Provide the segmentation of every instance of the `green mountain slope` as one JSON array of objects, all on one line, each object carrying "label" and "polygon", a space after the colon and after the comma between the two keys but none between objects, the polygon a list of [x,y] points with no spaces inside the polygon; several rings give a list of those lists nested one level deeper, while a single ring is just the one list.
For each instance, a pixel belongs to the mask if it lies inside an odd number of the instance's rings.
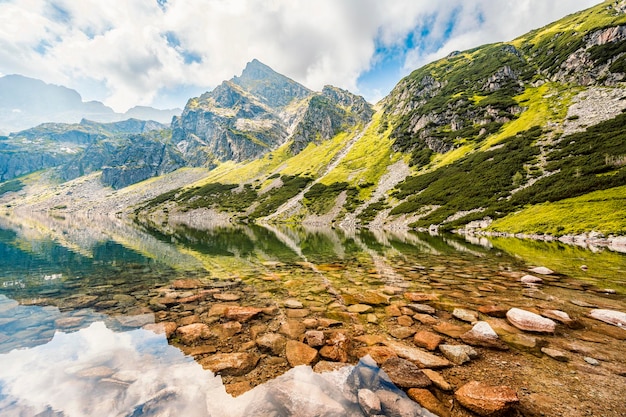
[{"label": "green mountain slope", "polygon": [[[136,211],[142,217],[165,209],[187,211],[205,207],[229,213],[241,220],[316,222],[381,227],[399,225],[457,227],[481,218],[504,218],[530,206],[584,196],[599,189],[614,193],[626,184],[626,137],[624,133],[626,101],[626,18],[624,2],[608,1],[592,8],[569,16],[512,41],[483,46],[454,54],[422,67],[403,79],[380,104],[368,126],[365,118],[333,131],[332,139],[322,138],[294,148],[294,143],[284,145],[258,159],[218,165],[204,181],[155,200]],[[558,226],[545,229],[553,234],[571,230]],[[611,231],[623,230],[607,218]],[[311,136],[306,125],[300,125],[303,134]],[[592,227],[598,228],[602,221],[597,220]],[[314,108],[309,116],[320,114]],[[352,109],[341,115],[344,120]],[[533,224],[533,232],[542,229]],[[275,90],[262,83],[264,89]]]}]

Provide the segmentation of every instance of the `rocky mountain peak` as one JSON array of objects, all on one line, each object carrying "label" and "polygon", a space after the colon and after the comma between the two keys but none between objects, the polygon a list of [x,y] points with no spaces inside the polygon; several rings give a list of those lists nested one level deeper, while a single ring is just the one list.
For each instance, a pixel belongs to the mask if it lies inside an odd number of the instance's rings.
[{"label": "rocky mountain peak", "polygon": [[242,73],[240,77],[234,77],[231,82],[241,87],[260,99],[269,106],[275,108],[287,106],[294,100],[304,98],[310,95],[312,91],[302,85],[283,75],[276,72],[268,66],[255,59],[248,63]]}]

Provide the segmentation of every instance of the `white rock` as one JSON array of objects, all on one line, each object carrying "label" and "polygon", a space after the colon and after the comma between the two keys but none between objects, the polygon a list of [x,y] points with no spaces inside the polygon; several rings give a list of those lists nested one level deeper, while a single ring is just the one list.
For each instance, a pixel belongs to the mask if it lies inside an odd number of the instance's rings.
[{"label": "white rock", "polygon": [[540,315],[524,310],[516,308],[511,308],[506,315],[507,319],[511,324],[519,329],[527,331],[549,333],[554,333],[557,324],[552,320],[540,316]]},{"label": "white rock", "polygon": [[555,272],[546,267],[537,267],[530,269],[530,273],[531,272],[542,275],[549,275],[554,273]]},{"label": "white rock", "polygon": [[626,327],[626,313],[618,311],[605,309],[595,309],[590,312],[591,317],[604,322],[620,327]]},{"label": "white rock", "polygon": [[544,281],[540,278],[536,277],[532,275],[525,275],[519,280],[523,283],[528,284],[538,284],[543,282]]},{"label": "white rock", "polygon": [[453,311],[452,315],[456,318],[460,320],[472,323],[476,322],[478,319],[478,313],[474,311],[469,310],[460,308],[455,308]]}]

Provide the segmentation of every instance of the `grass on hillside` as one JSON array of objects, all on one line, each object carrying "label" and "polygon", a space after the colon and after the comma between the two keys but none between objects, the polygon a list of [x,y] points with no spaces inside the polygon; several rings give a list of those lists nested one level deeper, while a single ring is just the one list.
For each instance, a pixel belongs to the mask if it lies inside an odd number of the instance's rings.
[{"label": "grass on hillside", "polygon": [[519,212],[511,214],[494,222],[488,230],[511,233],[546,234],[557,236],[577,234],[594,231],[606,234],[626,235],[626,185],[605,190],[597,191],[577,197],[566,199],[552,203],[548,202],[528,207]]}]

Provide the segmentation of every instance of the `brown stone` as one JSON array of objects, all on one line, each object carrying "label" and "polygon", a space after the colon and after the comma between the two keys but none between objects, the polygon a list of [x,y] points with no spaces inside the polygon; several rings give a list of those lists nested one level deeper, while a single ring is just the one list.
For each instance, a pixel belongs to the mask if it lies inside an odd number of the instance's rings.
[{"label": "brown stone", "polygon": [[412,347],[401,342],[389,340],[384,342],[386,346],[390,348],[400,357],[409,360],[417,365],[421,368],[439,368],[451,366],[451,364],[448,360],[424,351],[418,348]]},{"label": "brown stone", "polygon": [[263,311],[259,308],[251,307],[235,306],[231,306],[226,309],[224,313],[224,317],[230,320],[241,322],[245,322],[250,320],[260,314]]},{"label": "brown stone", "polygon": [[208,313],[208,316],[213,317],[220,317],[224,315],[227,309],[228,309],[237,305],[233,304],[223,304],[219,303],[221,304],[216,304],[212,305]]},{"label": "brown stone", "polygon": [[327,339],[326,344],[319,352],[320,356],[326,359],[337,362],[348,362],[348,350],[350,345],[350,341],[348,337],[343,331],[338,331],[334,333]]},{"label": "brown stone", "polygon": [[286,339],[282,336],[278,334],[274,333],[266,333],[257,337],[255,341],[258,347],[263,351],[268,351],[277,356],[281,354],[285,348],[286,343]]},{"label": "brown stone", "polygon": [[288,318],[303,318],[309,315],[310,314],[310,310],[306,309],[287,309],[285,313]]},{"label": "brown stone", "polygon": [[439,349],[444,355],[448,360],[456,365],[461,365],[479,356],[476,351],[472,347],[465,345],[439,345]]},{"label": "brown stone", "polygon": [[427,369],[423,369],[424,374],[433,382],[434,386],[444,391],[451,391],[453,388],[444,378],[441,374],[433,370]]},{"label": "brown stone", "polygon": [[196,315],[192,315],[190,316],[184,317],[178,320],[178,325],[181,326],[185,326],[190,324],[197,323],[201,322],[200,317]]},{"label": "brown stone", "polygon": [[412,292],[408,292],[404,294],[404,296],[408,301],[413,302],[419,303],[437,300],[440,297],[436,294],[431,294]]},{"label": "brown stone", "polygon": [[356,304],[366,304],[371,306],[388,305],[390,297],[373,290],[367,290],[361,293],[349,294],[345,294],[342,296],[344,300],[345,304],[349,305]]},{"label": "brown stone", "polygon": [[300,365],[309,365],[317,359],[318,355],[318,351],[303,343],[293,340],[288,340],[286,344],[286,356],[290,366],[294,367]]},{"label": "brown stone", "polygon": [[332,372],[343,368],[351,365],[348,363],[344,363],[327,361],[321,360],[313,367],[313,372],[319,373]]},{"label": "brown stone", "polygon": [[442,340],[440,336],[432,332],[423,330],[418,332],[414,335],[414,343],[418,346],[425,348],[429,350],[435,350]]},{"label": "brown stone", "polygon": [[198,361],[203,368],[208,369],[217,374],[232,376],[239,376],[244,375],[251,371],[256,365],[259,359],[257,355],[246,353],[236,352],[238,353],[219,353],[202,359]]},{"label": "brown stone", "polygon": [[484,314],[491,316],[491,317],[504,318],[506,317],[506,314],[510,307],[495,305],[487,305],[485,306],[479,306],[478,311]]},{"label": "brown stone", "polygon": [[191,344],[199,342],[202,339],[206,339],[212,336],[212,333],[207,325],[202,323],[196,323],[188,325],[177,328],[176,332],[178,335],[182,343],[187,344]]},{"label": "brown stone", "polygon": [[229,322],[217,325],[211,328],[211,331],[221,339],[224,340],[232,337],[237,333],[241,332],[242,328],[242,324],[238,322]]},{"label": "brown stone", "polygon": [[397,321],[398,325],[405,327],[409,327],[413,325],[414,323],[413,319],[410,316],[404,315],[397,317]]},{"label": "brown stone", "polygon": [[412,388],[407,391],[407,395],[413,400],[419,404],[426,409],[430,411],[440,417],[450,417],[451,415],[450,410],[443,405],[429,390],[422,388]]},{"label": "brown stone", "polygon": [[439,333],[440,333],[453,338],[459,338],[463,334],[467,332],[472,327],[465,325],[455,325],[447,322],[443,322],[439,324],[434,326],[433,325],[433,329]]},{"label": "brown stone", "polygon": [[397,357],[397,354],[391,348],[384,346],[370,346],[357,349],[355,355],[360,358],[365,356],[370,355],[372,358],[379,366],[387,360],[393,357]]},{"label": "brown stone", "polygon": [[428,325],[433,325],[437,323],[439,321],[434,317],[433,316],[426,314],[418,313],[412,316],[414,320],[416,320],[423,324]]},{"label": "brown stone", "polygon": [[389,330],[389,334],[395,338],[400,339],[404,339],[410,337],[414,335],[416,331],[417,330],[409,327],[396,327]]},{"label": "brown stone", "polygon": [[248,381],[240,381],[242,382],[238,382],[225,385],[225,389],[227,393],[233,397],[236,397],[243,394],[248,391],[252,389],[252,387]]},{"label": "brown stone", "polygon": [[198,288],[203,287],[203,283],[198,280],[192,279],[180,279],[173,281],[171,286],[175,289],[194,289]]},{"label": "brown stone", "polygon": [[284,335],[291,339],[299,339],[304,333],[306,328],[302,322],[295,320],[288,320],[280,326],[279,333]]},{"label": "brown stone", "polygon": [[398,317],[402,315],[402,313],[399,306],[395,305],[391,305],[386,307],[385,306],[385,311],[388,317]]},{"label": "brown stone", "polygon": [[324,346],[325,342],[325,337],[324,332],[316,330],[310,330],[305,333],[304,341],[310,346],[314,348]]},{"label": "brown stone", "polygon": [[381,368],[389,377],[394,384],[402,388],[423,388],[431,385],[432,383],[430,379],[423,373],[417,365],[407,360],[398,357],[394,358],[390,358],[382,364]]},{"label": "brown stone", "polygon": [[581,329],[584,327],[581,322],[577,320],[573,320],[567,313],[559,310],[545,310],[541,312],[541,315],[545,317],[561,323],[573,329]]},{"label": "brown stone", "polygon": [[241,296],[237,294],[233,293],[215,293],[217,294],[213,294],[213,298],[220,301],[229,301],[227,302],[237,301],[241,299]]},{"label": "brown stone", "polygon": [[462,405],[468,409],[482,416],[489,417],[495,417],[502,416],[509,412],[519,401],[519,399],[515,391],[509,387],[505,386],[490,386],[480,382],[472,381],[463,386],[455,392],[455,399]]}]

